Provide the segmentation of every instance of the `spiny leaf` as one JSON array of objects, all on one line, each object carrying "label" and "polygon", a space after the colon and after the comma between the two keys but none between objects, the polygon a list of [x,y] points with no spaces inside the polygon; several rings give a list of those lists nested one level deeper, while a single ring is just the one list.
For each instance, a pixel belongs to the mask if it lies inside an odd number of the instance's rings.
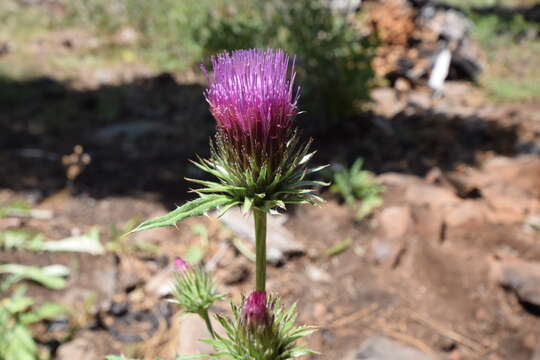
[{"label": "spiny leaf", "polygon": [[144,222],[130,232],[130,233],[159,227],[172,226],[184,219],[188,217],[202,215],[208,211],[229,203],[231,201],[227,196],[218,194],[212,194],[208,195],[204,195],[197,199],[190,201],[167,214]]}]

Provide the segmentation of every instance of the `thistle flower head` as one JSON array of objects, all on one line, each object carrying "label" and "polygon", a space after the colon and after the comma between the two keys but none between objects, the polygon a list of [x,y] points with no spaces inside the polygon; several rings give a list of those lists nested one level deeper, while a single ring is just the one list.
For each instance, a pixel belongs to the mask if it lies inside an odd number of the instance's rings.
[{"label": "thistle flower head", "polygon": [[294,88],[294,61],[281,50],[268,50],[252,49],[221,53],[212,58],[212,74],[203,67],[210,83],[205,95],[217,123],[217,132],[215,140],[211,145],[212,157],[193,162],[196,166],[218,178],[218,182],[188,179],[205,187],[193,190],[207,199],[199,200],[209,205],[224,206],[224,212],[236,205],[243,205],[245,213],[254,208],[271,213],[278,207],[284,209],[287,204],[317,203],[323,200],[315,195],[312,186],[328,185],[322,182],[305,180],[306,176],[325,167],[308,168],[308,163],[313,154],[309,152],[311,141],[301,142],[293,120],[298,111],[297,104],[300,90]]},{"label": "thistle flower head", "polygon": [[293,127],[292,119],[297,113],[297,102],[300,91],[292,89],[295,77],[294,62],[281,50],[266,49],[268,50],[251,49],[222,53],[212,58],[213,75],[208,76],[209,86],[205,93],[206,98],[210,105],[210,110],[217,122],[219,133],[223,141],[232,146],[238,151],[247,152],[249,156],[254,157],[260,162],[265,161],[275,151],[283,147],[289,136]]},{"label": "thistle flower head", "polygon": [[271,319],[267,305],[267,299],[266,292],[262,291],[253,291],[249,296],[243,306],[241,313],[242,320],[247,328],[252,329],[269,326],[271,322]]}]

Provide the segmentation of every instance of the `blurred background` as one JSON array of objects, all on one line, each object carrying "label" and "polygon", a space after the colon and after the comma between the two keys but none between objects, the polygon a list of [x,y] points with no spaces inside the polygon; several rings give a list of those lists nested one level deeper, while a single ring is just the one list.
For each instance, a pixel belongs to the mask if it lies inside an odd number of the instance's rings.
[{"label": "blurred background", "polygon": [[[300,322],[321,326],[307,344],[321,353],[309,359],[439,359],[540,360],[540,3],[535,0],[159,0],[0,0],[0,333],[0,360],[91,360],[122,353],[136,359],[174,359],[175,355],[208,351],[197,339],[204,336],[204,325],[168,303],[173,257],[178,254],[214,273],[218,288],[235,299],[252,288],[254,267],[251,222],[235,211],[220,219],[213,216],[187,220],[176,229],[164,228],[121,236],[145,219],[163,214],[192,197],[184,177],[205,177],[187,160],[209,155],[208,141],[216,127],[203,96],[206,80],[198,67],[219,51],[246,48],[281,48],[296,57],[297,81],[302,90],[298,123],[305,137],[315,138],[315,163],[331,165],[323,177],[333,185],[318,190],[327,202],[319,207],[298,207],[270,220],[269,287],[288,303],[299,302]],[[226,301],[213,310],[227,311]]]}]

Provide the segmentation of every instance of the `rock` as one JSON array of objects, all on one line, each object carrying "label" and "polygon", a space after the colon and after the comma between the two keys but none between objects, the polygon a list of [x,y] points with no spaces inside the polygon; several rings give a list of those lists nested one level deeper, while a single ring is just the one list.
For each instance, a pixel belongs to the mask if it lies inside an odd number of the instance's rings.
[{"label": "rock", "polygon": [[[155,135],[159,136],[166,135],[170,135],[174,131],[170,128],[151,121],[134,121],[118,124],[108,125],[97,130],[94,135],[94,139],[100,142],[106,143],[115,141],[119,138],[125,139],[128,141],[134,141],[142,137],[150,135]],[[98,78],[101,82],[105,82],[105,80]]]},{"label": "rock", "polygon": [[[91,313],[96,313],[102,310],[106,311],[110,306],[117,288],[117,279],[118,273],[113,254],[102,255],[99,261],[84,261],[85,256],[91,256],[86,254],[82,256],[81,266],[78,277],[71,277],[69,286],[65,290],[58,294],[57,301],[69,307],[76,313],[82,312],[90,310]],[[92,299],[92,309],[87,309],[89,299]]]},{"label": "rock", "polygon": [[423,183],[419,177],[413,175],[390,172],[388,172],[377,176],[377,180],[381,182],[383,185],[401,187],[406,187],[414,184],[418,184]]},{"label": "rock", "polygon": [[172,293],[173,289],[174,271],[171,265],[169,267],[158,272],[149,280],[147,282],[144,289],[147,294],[151,294],[157,297],[163,297],[168,295]]},{"label": "rock", "polygon": [[[186,355],[207,354],[213,352],[213,347],[200,341],[203,339],[209,339],[211,337],[203,320],[197,314],[182,314],[179,320],[179,327],[176,338],[176,348],[175,355]],[[225,333],[224,329],[216,322],[211,314],[210,314],[212,325],[215,331],[223,336]]]},{"label": "rock", "polygon": [[402,256],[406,249],[405,245],[405,241],[403,239],[389,238],[381,238],[374,241],[371,246],[371,250],[372,256],[376,263],[380,264],[384,266],[393,268],[397,266]]},{"label": "rock", "polygon": [[16,228],[22,225],[22,219],[18,218],[11,218],[7,217],[9,218],[0,218],[0,231],[2,231],[9,228]]},{"label": "rock", "polygon": [[461,201],[454,192],[449,189],[425,183],[419,183],[417,184],[412,184],[407,188],[405,196],[407,202],[414,205],[421,206],[426,205],[432,208],[443,208],[457,205]]},{"label": "rock", "polygon": [[484,223],[488,210],[485,204],[482,202],[474,200],[465,200],[456,206],[448,210],[445,216],[445,223],[449,226],[460,226],[466,224],[475,224]]},{"label": "rock", "polygon": [[540,157],[536,156],[521,156],[517,158],[498,157],[493,158],[485,163],[482,170],[483,176],[479,176],[477,180],[481,182],[483,186],[490,183],[503,182],[511,185],[536,196],[540,198]]},{"label": "rock", "polygon": [[532,355],[531,360],[540,360],[540,343],[536,348]]},{"label": "rock", "polygon": [[[284,227],[284,215],[269,215],[267,219],[267,258],[268,262],[275,265],[283,263],[287,255],[305,254],[305,247],[294,239],[294,235]],[[233,208],[219,219],[232,230],[237,236],[255,243],[255,238],[253,224],[253,220],[251,215],[243,215],[239,208]]]},{"label": "rock", "polygon": [[330,3],[330,8],[340,11],[346,14],[355,12],[360,8],[362,1],[363,0],[331,0]]},{"label": "rock", "polygon": [[514,291],[520,301],[531,305],[540,306],[540,262],[533,262],[525,261],[511,257],[493,260],[491,264],[491,275],[494,280],[502,286]]},{"label": "rock", "polygon": [[90,332],[86,331],[82,333],[77,333],[77,337],[72,341],[61,345],[58,349],[55,360],[89,360],[104,359],[107,354],[110,353],[109,350],[103,348],[107,341],[105,338],[107,333],[101,332]]},{"label": "rock", "polygon": [[522,223],[528,215],[532,214],[540,210],[540,200],[532,196],[523,190],[508,184],[499,183],[484,187],[481,190],[482,194],[492,211],[487,214],[489,222],[503,224]]},{"label": "rock", "polygon": [[407,206],[393,206],[385,208],[381,212],[378,219],[381,229],[385,237],[390,238],[398,238],[403,236],[407,231],[412,221],[410,208]]},{"label": "rock", "polygon": [[383,336],[372,336],[365,341],[360,347],[359,349],[350,354],[347,358],[347,360],[433,360],[433,358],[411,347],[402,344]]},{"label": "rock", "polygon": [[309,279],[315,282],[331,282],[332,278],[330,274],[320,268],[310,264],[307,264],[305,270],[307,275]]},{"label": "rock", "polygon": [[220,280],[226,285],[230,286],[242,283],[248,279],[250,275],[249,268],[244,264],[240,264],[234,263],[225,267],[224,272]]}]

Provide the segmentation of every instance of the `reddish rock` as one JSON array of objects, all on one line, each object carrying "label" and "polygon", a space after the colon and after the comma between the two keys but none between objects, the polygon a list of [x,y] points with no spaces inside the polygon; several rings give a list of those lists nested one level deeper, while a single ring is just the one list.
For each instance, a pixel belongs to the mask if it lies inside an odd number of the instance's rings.
[{"label": "reddish rock", "polygon": [[459,226],[467,224],[476,224],[483,223],[485,220],[488,212],[488,208],[483,202],[476,200],[465,200],[454,207],[448,210],[445,215],[445,223],[449,226]]},{"label": "reddish rock", "polygon": [[392,238],[398,238],[404,236],[410,226],[411,222],[411,209],[407,206],[391,206],[383,209],[379,215],[379,223],[382,231],[385,237]]},{"label": "reddish rock", "polygon": [[491,274],[494,280],[502,286],[514,291],[520,301],[534,305],[540,306],[540,262],[533,262],[525,261],[514,258],[508,258],[504,259],[496,259],[491,262]]},{"label": "reddish rock", "polygon": [[540,210],[540,200],[520,189],[506,184],[495,184],[481,189],[483,195],[490,209],[487,214],[488,220],[493,223],[502,224],[522,223],[528,215],[535,213]]},{"label": "reddish rock", "polygon": [[351,360],[428,360],[432,359],[432,357],[414,348],[407,346],[383,336],[372,336],[362,343],[359,349],[351,353],[346,359]]},{"label": "reddish rock", "polygon": [[461,200],[457,197],[455,193],[449,189],[425,183],[420,183],[418,184],[413,184],[408,187],[406,191],[405,198],[407,202],[413,205],[424,206],[428,206],[432,208],[444,208],[457,205]]}]

